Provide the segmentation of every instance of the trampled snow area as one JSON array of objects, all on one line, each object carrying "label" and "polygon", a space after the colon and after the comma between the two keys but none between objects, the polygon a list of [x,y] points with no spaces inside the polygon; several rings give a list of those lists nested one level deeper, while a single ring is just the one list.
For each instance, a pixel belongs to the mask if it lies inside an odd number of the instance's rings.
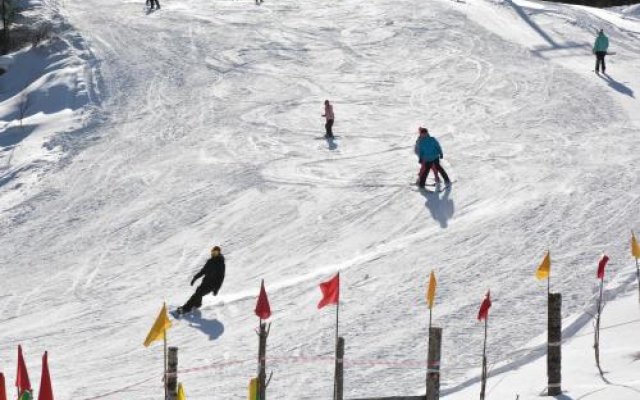
[{"label": "trampled snow area", "polygon": [[[563,363],[562,377],[564,393],[556,398],[564,400],[577,399],[604,399],[631,400],[640,398],[640,382],[637,375],[640,370],[640,353],[638,349],[637,333],[640,325],[637,294],[633,293],[617,300],[604,308],[601,324],[601,364],[605,376],[601,378],[595,366],[594,354],[592,348],[594,343],[593,328],[590,324],[578,332],[571,332],[571,337],[564,341],[562,353]],[[529,349],[531,357],[526,364],[513,363],[494,367],[502,372],[489,378],[486,390],[486,395],[488,399],[534,399],[540,399],[546,392],[546,334],[531,342]],[[444,398],[453,400],[478,398],[480,390],[479,382],[468,386]],[[579,325],[588,315],[573,320],[571,325]]]},{"label": "trampled snow area", "polygon": [[[270,399],[328,399],[332,392],[333,310],[317,311],[318,283],[341,270],[341,332],[346,340],[346,398],[423,393],[427,314],[423,294],[429,271],[435,268],[439,282],[435,321],[445,329],[442,366],[443,392],[454,399],[475,388],[469,377],[477,376],[483,329],[474,317],[488,287],[493,296],[489,345],[492,365],[522,365],[534,359],[531,348],[546,329],[546,285],[532,276],[546,249],[552,250],[553,290],[563,292],[563,314],[575,319],[571,334],[590,324],[584,316],[594,303],[596,262],[603,250],[610,254],[610,293],[632,290],[634,268],[628,251],[629,229],[640,229],[638,67],[640,63],[640,22],[632,11],[595,9],[538,2],[358,0],[315,2],[270,0],[258,7],[251,1],[162,0],[162,11],[147,14],[141,1],[68,0],[45,5],[59,9],[89,45],[92,65],[99,65],[99,99],[88,101],[79,112],[101,101],[101,124],[75,129],[59,162],[40,164],[37,174],[0,180],[0,272],[4,280],[0,297],[0,369],[14,371],[17,344],[22,342],[34,382],[38,382],[39,355],[47,348],[56,397],[62,399],[121,398],[156,399],[162,396],[162,345],[145,348],[141,345],[163,302],[179,306],[192,292],[189,281],[207,258],[211,245],[220,244],[227,259],[227,277],[219,297],[206,297],[201,312],[174,324],[168,342],[180,348],[181,378],[189,399],[246,399],[246,384],[256,370],[257,340],[253,310],[261,278],[265,279],[274,314],[269,346]],[[408,187],[418,170],[413,150],[418,125],[426,125],[444,146],[445,166],[456,181],[450,191],[422,194]],[[597,29],[604,28],[617,55],[608,57],[607,77],[594,75],[591,47]],[[504,397],[527,396],[546,385],[537,359],[535,379],[510,378]],[[598,386],[588,339],[575,338],[568,351],[584,352],[579,367],[591,374],[582,380]],[[334,101],[336,141],[323,141],[322,100]],[[608,364],[603,356],[604,369],[611,368],[612,382],[639,389],[623,361]],[[30,179],[34,183],[17,197],[16,179]],[[632,300],[623,299],[620,308],[633,321]],[[30,158],[41,147],[24,153],[26,167],[36,165]],[[571,395],[588,391],[564,385]],[[620,361],[637,349],[624,349]]]}]

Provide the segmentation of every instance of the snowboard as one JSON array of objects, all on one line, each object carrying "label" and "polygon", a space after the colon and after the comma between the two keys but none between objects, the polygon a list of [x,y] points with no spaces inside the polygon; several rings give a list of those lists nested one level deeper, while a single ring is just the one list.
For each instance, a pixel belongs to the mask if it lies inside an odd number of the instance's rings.
[{"label": "snowboard", "polygon": [[180,313],[179,310],[182,307],[176,307],[170,306],[169,309],[169,313],[174,319],[178,319],[182,318],[185,314],[184,313]]}]

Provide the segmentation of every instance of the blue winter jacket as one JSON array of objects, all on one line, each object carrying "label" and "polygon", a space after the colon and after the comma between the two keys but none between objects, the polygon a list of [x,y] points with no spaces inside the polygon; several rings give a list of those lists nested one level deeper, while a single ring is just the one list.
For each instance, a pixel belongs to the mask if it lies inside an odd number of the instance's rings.
[{"label": "blue winter jacket", "polygon": [[594,44],[593,51],[594,53],[599,52],[605,52],[608,50],[609,42],[608,38],[607,38],[603,32],[600,32]]},{"label": "blue winter jacket", "polygon": [[415,151],[418,157],[421,162],[429,162],[434,161],[442,157],[443,153],[441,147],[439,143],[434,137],[428,136],[423,136],[418,138],[415,147]]}]

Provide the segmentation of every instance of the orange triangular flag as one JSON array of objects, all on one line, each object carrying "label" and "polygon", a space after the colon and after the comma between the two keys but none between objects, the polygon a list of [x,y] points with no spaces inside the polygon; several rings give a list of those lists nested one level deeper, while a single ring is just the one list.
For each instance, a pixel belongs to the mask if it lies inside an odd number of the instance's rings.
[{"label": "orange triangular flag", "polygon": [[537,270],[535,275],[538,280],[549,278],[551,266],[550,255],[549,251],[548,250],[542,262],[539,266]]},{"label": "orange triangular flag", "polygon": [[144,342],[144,346],[147,347],[153,342],[165,338],[166,331],[172,324],[169,318],[167,313],[166,304],[164,304],[154,324],[148,334]]},{"label": "orange triangular flag", "polygon": [[427,293],[426,300],[427,300],[428,308],[432,309],[434,304],[437,284],[435,273],[431,271]]},{"label": "orange triangular flag", "polygon": [[633,232],[632,230],[631,250],[633,258],[640,259],[640,245],[639,245]]}]

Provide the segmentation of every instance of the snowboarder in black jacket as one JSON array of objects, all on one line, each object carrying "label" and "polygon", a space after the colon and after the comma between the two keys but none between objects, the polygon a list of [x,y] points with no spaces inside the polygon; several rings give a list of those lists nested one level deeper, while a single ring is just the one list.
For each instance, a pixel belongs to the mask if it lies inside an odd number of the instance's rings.
[{"label": "snowboarder in black jacket", "polygon": [[202,304],[202,298],[206,295],[212,292],[215,297],[218,293],[224,280],[225,274],[225,266],[224,257],[221,253],[220,247],[216,246],[211,249],[211,257],[200,271],[195,275],[191,281],[192,287],[198,278],[203,277],[202,281],[194,293],[184,305],[177,310],[178,314],[182,314],[190,312],[194,308],[199,308]]}]

